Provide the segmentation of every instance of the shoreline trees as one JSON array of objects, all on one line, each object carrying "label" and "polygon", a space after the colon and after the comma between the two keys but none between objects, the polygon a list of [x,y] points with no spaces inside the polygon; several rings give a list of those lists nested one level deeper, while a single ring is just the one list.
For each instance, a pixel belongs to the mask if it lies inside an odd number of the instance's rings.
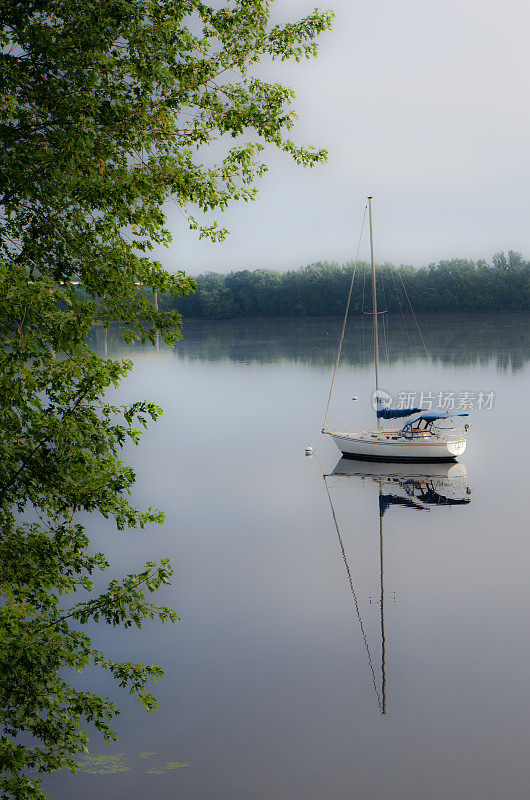
[{"label": "shoreline trees", "polygon": [[[160,297],[160,308],[177,308],[184,318],[213,319],[275,316],[279,317],[324,316],[343,313],[353,267],[352,263],[343,265],[327,262],[319,262],[294,271],[246,270],[224,275],[212,272],[196,276],[197,289],[187,296],[173,300],[167,296]],[[394,313],[410,313],[410,304],[417,313],[465,311],[530,311],[530,262],[511,250],[507,256],[502,253],[495,255],[491,263],[461,259],[447,260],[421,268],[383,264],[378,267],[378,296],[383,308]],[[370,266],[360,262],[353,288],[351,313],[371,310]]]}]

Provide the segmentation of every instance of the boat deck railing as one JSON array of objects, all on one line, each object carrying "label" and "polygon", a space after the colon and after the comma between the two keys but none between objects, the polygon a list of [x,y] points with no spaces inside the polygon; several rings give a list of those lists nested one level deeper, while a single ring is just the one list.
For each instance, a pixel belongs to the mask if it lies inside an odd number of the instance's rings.
[{"label": "boat deck railing", "polygon": [[327,422],[324,433],[350,436],[355,435],[368,440],[372,438],[383,439],[390,441],[394,439],[399,440],[417,441],[434,439],[440,441],[461,441],[466,439],[467,429],[461,426],[445,427],[434,425],[427,429],[413,429],[404,433],[402,428],[381,428],[381,429],[353,426],[343,420],[335,420]]}]

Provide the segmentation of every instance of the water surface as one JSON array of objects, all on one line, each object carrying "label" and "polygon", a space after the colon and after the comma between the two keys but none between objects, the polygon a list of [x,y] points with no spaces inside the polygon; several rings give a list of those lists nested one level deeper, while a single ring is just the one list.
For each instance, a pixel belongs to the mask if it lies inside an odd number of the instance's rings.
[{"label": "water surface", "polygon": [[[187,322],[184,341],[177,348],[121,349],[110,331],[106,351],[134,358],[136,369],[118,393],[124,401],[149,397],[165,408],[164,416],[127,455],[138,474],[135,501],[165,509],[166,525],[143,533],[117,534],[104,520],[89,520],[94,546],[109,553],[117,575],[135,569],[145,561],[170,555],[176,570],[174,584],[159,599],[175,608],[183,620],[175,627],[148,625],[140,632],[92,629],[96,643],[115,657],[160,663],[168,677],[156,687],[161,709],[149,717],[100,674],[83,677],[94,689],[118,699],[124,711],[117,725],[121,741],[109,749],[93,738],[91,752],[117,756],[127,770],[110,774],[58,775],[48,781],[48,791],[59,800],[142,798],[201,800],[378,800],[519,799],[528,796],[530,731],[530,597],[527,507],[527,436],[522,415],[530,385],[528,316],[507,314],[420,318],[427,354],[411,320],[389,319],[387,348],[383,351],[382,384],[387,391],[494,393],[493,409],[475,412],[460,476],[413,473],[341,462],[332,442],[324,437],[314,459],[304,458],[305,445],[317,443],[335,355],[340,319]],[[349,327],[331,418],[368,423],[373,379],[369,327],[356,318]],[[104,334],[96,332],[94,347],[104,351]]]}]

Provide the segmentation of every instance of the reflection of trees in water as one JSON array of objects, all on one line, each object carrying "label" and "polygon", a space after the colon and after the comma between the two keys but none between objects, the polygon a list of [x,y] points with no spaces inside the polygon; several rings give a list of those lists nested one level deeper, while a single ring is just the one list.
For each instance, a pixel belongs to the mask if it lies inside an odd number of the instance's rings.
[{"label": "reflection of trees in water", "polygon": [[[180,356],[196,360],[271,363],[285,361],[327,367],[334,363],[341,321],[339,317],[285,319],[189,320],[184,323],[184,340],[174,348]],[[417,315],[423,336],[434,363],[459,366],[494,364],[499,371],[516,371],[522,369],[530,357],[530,330],[528,314],[516,312],[500,314],[449,314]],[[406,362],[411,363],[425,361],[426,356],[413,318],[388,314],[387,333],[388,357],[389,363]],[[354,366],[370,365],[372,356],[372,335],[368,321],[356,314],[348,322],[341,362]],[[108,353],[117,353],[123,346],[116,331],[108,331]],[[93,343],[98,352],[104,353],[104,328],[93,332]]]}]

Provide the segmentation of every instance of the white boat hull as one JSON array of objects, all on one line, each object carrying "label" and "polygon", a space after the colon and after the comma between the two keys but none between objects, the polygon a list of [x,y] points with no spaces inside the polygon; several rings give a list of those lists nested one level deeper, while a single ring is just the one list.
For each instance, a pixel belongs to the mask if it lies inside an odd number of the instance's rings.
[{"label": "white boat hull", "polygon": [[440,438],[433,436],[413,440],[398,436],[394,433],[371,432],[351,433],[329,432],[336,445],[345,457],[387,461],[452,461],[464,453],[466,446],[466,438]]},{"label": "white boat hull", "polygon": [[434,480],[463,480],[467,478],[467,469],[462,462],[451,462],[439,463],[429,462],[425,463],[419,462],[413,463],[395,462],[391,465],[385,462],[377,461],[371,463],[351,459],[341,458],[331,474],[335,475],[356,477],[387,481]]}]

